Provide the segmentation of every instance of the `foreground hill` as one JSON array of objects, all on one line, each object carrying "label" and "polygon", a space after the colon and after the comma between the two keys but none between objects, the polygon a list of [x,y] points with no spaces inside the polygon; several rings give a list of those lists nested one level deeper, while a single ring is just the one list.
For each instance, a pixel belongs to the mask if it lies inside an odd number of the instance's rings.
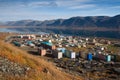
[{"label": "foreground hill", "polygon": [[9,35],[9,34],[0,33],[0,80],[73,80],[71,79],[77,80],[81,80],[83,79],[77,76],[75,77],[71,75],[64,72],[59,71],[56,67],[52,65],[52,63],[46,61],[42,59],[41,59],[38,57],[31,55],[26,52],[22,51],[19,49],[15,47],[8,43],[6,43],[3,41],[5,37]]},{"label": "foreground hill", "polygon": [[80,17],[73,17],[68,19],[64,19],[50,20],[41,21],[29,20],[14,21],[7,22],[6,25],[11,26],[40,26],[38,27],[43,26],[49,26],[64,27],[100,27],[115,28],[119,28],[120,26],[120,15],[118,15],[116,16],[111,17],[107,16],[94,16]]}]

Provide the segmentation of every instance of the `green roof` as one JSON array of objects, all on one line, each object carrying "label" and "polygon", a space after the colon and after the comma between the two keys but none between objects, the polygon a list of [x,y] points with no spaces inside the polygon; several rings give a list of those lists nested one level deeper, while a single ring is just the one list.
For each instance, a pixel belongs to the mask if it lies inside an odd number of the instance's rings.
[{"label": "green roof", "polygon": [[47,45],[52,46],[53,44],[49,42],[42,42],[42,44],[46,44]]}]

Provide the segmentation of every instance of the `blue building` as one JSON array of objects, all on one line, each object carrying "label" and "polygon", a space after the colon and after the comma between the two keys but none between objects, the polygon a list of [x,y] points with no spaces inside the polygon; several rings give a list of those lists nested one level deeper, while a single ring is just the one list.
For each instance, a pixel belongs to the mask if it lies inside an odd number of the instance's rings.
[{"label": "blue building", "polygon": [[88,53],[87,56],[87,60],[91,61],[93,57],[92,54],[93,53]]},{"label": "blue building", "polygon": [[111,61],[111,55],[107,55],[106,58],[107,63],[108,62]]}]

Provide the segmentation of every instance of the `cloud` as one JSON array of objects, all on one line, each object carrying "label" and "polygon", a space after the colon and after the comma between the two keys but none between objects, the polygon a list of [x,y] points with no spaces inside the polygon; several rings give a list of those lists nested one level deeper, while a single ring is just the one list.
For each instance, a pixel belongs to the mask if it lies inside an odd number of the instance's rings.
[{"label": "cloud", "polygon": [[74,6],[77,5],[85,3],[90,1],[92,0],[57,0],[55,1],[58,6],[61,7],[70,7],[74,5]]},{"label": "cloud", "polygon": [[115,9],[120,9],[120,6],[111,6],[113,7],[109,7]]},{"label": "cloud", "polygon": [[58,5],[54,2],[53,2],[49,1],[51,2],[45,1],[40,1],[38,2],[34,2],[28,3],[28,6],[31,7],[54,7]]},{"label": "cloud", "polygon": [[69,10],[72,9],[70,10],[77,9],[84,9],[96,7],[96,5],[89,2],[92,2],[94,0],[56,0],[56,5],[57,3],[58,7],[61,7]]},{"label": "cloud", "polygon": [[38,19],[42,20],[56,18],[63,18],[75,16],[81,16],[102,15],[112,15],[119,14],[120,12],[120,0],[0,0],[0,14],[1,20],[4,19],[4,20],[15,19],[29,19],[27,18],[34,19]]},{"label": "cloud", "polygon": [[73,6],[69,8],[72,9],[83,9],[96,7],[96,5],[92,4],[83,4],[85,5],[81,4],[83,5]]}]

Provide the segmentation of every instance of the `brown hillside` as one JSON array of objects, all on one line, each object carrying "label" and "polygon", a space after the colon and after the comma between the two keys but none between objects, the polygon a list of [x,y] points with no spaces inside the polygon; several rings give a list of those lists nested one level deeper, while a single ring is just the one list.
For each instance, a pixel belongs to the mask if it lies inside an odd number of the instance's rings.
[{"label": "brown hillside", "polygon": [[0,79],[5,80],[82,80],[82,78],[78,76],[74,76],[64,72],[60,71],[54,66],[53,67],[52,63],[46,61],[38,57],[28,54],[28,53],[17,48],[8,43],[5,43],[3,40],[5,37],[9,35],[10,34],[0,33],[0,57],[6,58],[12,62],[19,64],[22,66],[28,66],[32,69],[30,70],[27,72],[26,71],[26,76],[22,77],[24,76],[17,76],[17,77],[12,75],[1,73],[0,74],[2,74],[2,76],[0,76]]}]

